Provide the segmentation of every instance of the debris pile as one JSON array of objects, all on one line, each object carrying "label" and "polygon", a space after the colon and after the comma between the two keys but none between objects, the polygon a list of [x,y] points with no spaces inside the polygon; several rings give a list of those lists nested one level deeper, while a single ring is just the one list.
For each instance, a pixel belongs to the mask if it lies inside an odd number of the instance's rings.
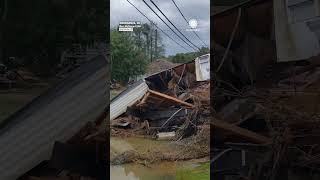
[{"label": "debris pile", "polygon": [[105,128],[106,115],[106,111],[94,122],[89,122],[74,135],[74,136],[64,143],[57,141],[54,144],[51,156],[49,160],[44,161],[19,178],[19,179],[24,180],[75,180],[86,179],[90,180],[103,179],[107,178],[105,170],[107,169],[107,153],[106,155],[107,148],[108,134]]},{"label": "debris pile", "polygon": [[[210,116],[209,105],[209,90],[210,88],[209,77],[202,77],[206,80],[197,81],[196,68],[201,66],[196,66],[197,60],[192,62],[179,65],[175,67],[147,77],[143,80],[137,82],[119,95],[111,103],[111,135],[123,137],[132,136],[150,138],[157,140],[179,141],[183,139],[197,134],[205,126],[209,127],[209,120]],[[206,55],[203,60],[207,60],[210,56]],[[174,158],[159,158],[162,159],[176,159]],[[203,72],[203,68],[197,71]],[[207,61],[206,65],[209,66],[209,62]],[[208,148],[207,154],[210,154]],[[209,139],[208,133],[206,138]]]},{"label": "debris pile", "polygon": [[320,108],[319,104],[320,100],[320,93],[319,89],[320,81],[320,55],[304,61],[276,64],[273,68],[271,75],[268,80],[260,81],[253,85],[239,89],[228,83],[220,83],[216,80],[214,88],[215,92],[220,92],[213,95],[215,97],[221,96],[225,98],[216,98],[215,114],[213,116],[211,130],[213,134],[211,141],[211,147],[212,158],[211,163],[214,167],[211,171],[213,178],[220,179],[226,178],[232,179],[268,180],[297,179],[319,179],[320,171],[320,144],[319,140],[320,132]]},{"label": "debris pile", "polygon": [[[107,60],[102,56],[98,56],[86,64],[80,67],[55,85],[23,107],[7,119],[1,130],[1,141],[8,149],[12,149],[12,151],[3,150],[6,155],[6,159],[2,163],[6,169],[2,169],[1,179],[18,179],[22,180],[33,179],[100,179],[107,179],[108,135],[106,127],[107,117],[110,108],[105,106],[109,101],[107,98]],[[19,162],[19,166],[16,166],[16,162]],[[75,101],[73,97],[77,97]],[[19,143],[19,147],[15,146]]]}]

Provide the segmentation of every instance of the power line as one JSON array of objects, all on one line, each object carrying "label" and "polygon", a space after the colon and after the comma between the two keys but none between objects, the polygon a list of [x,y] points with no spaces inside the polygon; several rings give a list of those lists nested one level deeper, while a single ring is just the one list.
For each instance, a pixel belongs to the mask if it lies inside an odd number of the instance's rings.
[{"label": "power line", "polygon": [[[186,22],[188,24],[189,24],[187,19],[186,19],[184,15],[181,11],[179,7],[177,5],[174,0],[171,1],[173,2],[175,6],[178,10]],[[194,33],[202,43],[206,46],[208,45],[199,37],[199,35],[194,31],[193,31]]]},{"label": "power line", "polygon": [[141,14],[154,25],[164,34],[178,45],[187,51],[188,51],[186,48],[177,42],[166,33],[160,28],[151,20],[143,13],[133,4],[128,0],[126,1],[130,4]]},{"label": "power line", "polygon": [[197,50],[188,43],[180,36],[164,21],[153,9],[149,4],[144,1],[146,0],[142,0],[148,7],[148,8],[152,10],[154,14],[156,14],[159,19],[168,27],[170,28],[172,32],[173,32],[184,42],[190,47],[195,50]]},{"label": "power line", "polygon": [[151,0],[150,1],[160,12],[169,22],[184,38],[194,46],[200,50],[200,48],[193,43],[179,30],[168,18],[161,10],[154,2],[155,1]]}]

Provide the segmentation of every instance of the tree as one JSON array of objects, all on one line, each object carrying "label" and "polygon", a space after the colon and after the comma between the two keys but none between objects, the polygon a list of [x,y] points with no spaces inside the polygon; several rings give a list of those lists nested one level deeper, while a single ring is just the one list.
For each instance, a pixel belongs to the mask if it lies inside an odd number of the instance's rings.
[{"label": "tree", "polygon": [[148,62],[147,58],[143,50],[136,45],[135,39],[130,33],[124,32],[119,32],[115,29],[111,31],[111,74],[112,78],[119,81],[124,84],[127,83],[130,78],[136,76],[140,75],[145,74],[147,68]]},{"label": "tree", "polygon": [[143,51],[147,57],[150,57],[150,59],[156,59],[162,57],[164,57],[165,53],[165,48],[162,42],[162,37],[160,33],[159,33],[154,25],[145,23],[143,24],[142,24],[140,28],[135,28],[133,33],[133,37],[136,45],[137,45],[139,49],[143,50]]},{"label": "tree", "polygon": [[208,53],[210,52],[209,49],[210,48],[205,47],[201,47],[199,51],[195,52],[181,53],[177,53],[176,55],[172,56],[170,56],[168,57],[169,61],[173,62],[174,63],[184,63],[189,62],[195,59],[195,58]]},{"label": "tree", "polygon": [[[147,67],[150,62],[150,58],[155,59],[155,58],[164,57],[165,51],[164,46],[162,43],[161,33],[156,33],[155,25],[144,23],[138,28],[134,28],[134,32],[118,32],[116,27],[111,32],[111,74],[112,78],[119,81],[124,84],[127,83],[130,78],[134,78],[137,76],[142,75],[146,73]],[[157,41],[154,40],[157,39]]]}]

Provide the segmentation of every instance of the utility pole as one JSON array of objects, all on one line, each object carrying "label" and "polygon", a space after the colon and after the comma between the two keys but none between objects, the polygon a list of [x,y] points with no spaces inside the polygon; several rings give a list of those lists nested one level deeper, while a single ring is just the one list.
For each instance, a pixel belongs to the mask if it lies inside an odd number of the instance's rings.
[{"label": "utility pole", "polygon": [[157,40],[158,34],[157,33],[157,29],[155,29],[155,47],[154,45],[155,51],[155,58],[158,58],[157,47]]}]

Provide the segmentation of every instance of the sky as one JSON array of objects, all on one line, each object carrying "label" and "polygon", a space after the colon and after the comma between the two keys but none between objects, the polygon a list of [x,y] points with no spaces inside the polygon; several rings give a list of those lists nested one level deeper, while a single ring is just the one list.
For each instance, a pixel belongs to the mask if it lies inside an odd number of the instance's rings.
[{"label": "sky", "polygon": [[[192,19],[196,19],[198,23],[197,29],[200,30],[196,32],[199,36],[205,43],[205,44],[210,45],[210,0],[174,0],[186,18],[188,20]],[[183,49],[160,31],[163,43],[165,47],[165,51],[166,55],[173,55],[177,53],[182,53],[194,51],[174,34],[143,2],[142,0],[128,0],[133,4],[141,11],[150,19],[154,22],[163,30],[180,44],[184,46],[187,50]],[[110,13],[110,27],[114,28],[118,26],[120,21],[140,21],[143,23],[149,22],[146,18],[139,13],[136,9],[125,0],[111,0]],[[205,46],[203,44],[193,32],[187,31],[188,28],[190,28],[186,21],[183,18],[171,0],[153,0],[154,2],[162,11],[175,26],[192,42],[199,47]],[[161,14],[153,5],[149,0],[145,0],[159,15],[167,24],[171,26],[171,25]],[[177,31],[177,34],[181,35]]]}]

